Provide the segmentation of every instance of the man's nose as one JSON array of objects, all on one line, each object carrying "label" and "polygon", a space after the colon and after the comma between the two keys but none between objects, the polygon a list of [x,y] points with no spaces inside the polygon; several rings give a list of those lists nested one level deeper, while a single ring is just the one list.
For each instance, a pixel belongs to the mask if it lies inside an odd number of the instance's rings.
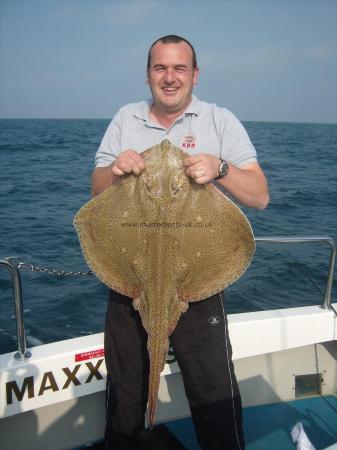
[{"label": "man's nose", "polygon": [[175,81],[175,71],[172,69],[167,69],[165,72],[164,81],[168,83],[171,83]]}]

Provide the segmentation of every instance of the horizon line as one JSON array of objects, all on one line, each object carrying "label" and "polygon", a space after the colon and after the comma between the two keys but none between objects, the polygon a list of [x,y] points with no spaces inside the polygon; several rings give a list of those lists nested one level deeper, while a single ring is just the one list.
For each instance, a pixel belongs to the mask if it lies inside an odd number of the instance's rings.
[{"label": "horizon line", "polygon": [[[112,117],[109,118],[105,117],[46,117],[0,117],[0,120],[104,120],[111,121]],[[270,123],[283,123],[296,124],[331,125],[337,125],[337,121],[335,122],[326,122],[306,121],[284,120],[266,120],[258,119],[260,120],[246,119],[240,119],[240,122],[247,122]]]}]

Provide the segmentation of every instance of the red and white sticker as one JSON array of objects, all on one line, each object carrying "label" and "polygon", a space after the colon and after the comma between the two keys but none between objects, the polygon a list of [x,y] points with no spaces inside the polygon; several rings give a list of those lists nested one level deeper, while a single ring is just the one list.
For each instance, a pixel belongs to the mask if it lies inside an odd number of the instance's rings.
[{"label": "red and white sticker", "polygon": [[98,349],[86,352],[80,353],[75,355],[75,362],[77,362],[95,358],[104,357],[104,348],[99,348],[101,349]]}]

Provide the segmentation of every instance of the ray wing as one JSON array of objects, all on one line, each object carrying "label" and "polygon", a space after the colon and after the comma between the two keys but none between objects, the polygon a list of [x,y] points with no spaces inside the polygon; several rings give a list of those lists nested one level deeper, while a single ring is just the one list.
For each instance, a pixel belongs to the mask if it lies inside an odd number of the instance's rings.
[{"label": "ray wing", "polygon": [[224,289],[235,281],[243,274],[250,264],[255,250],[255,244],[252,229],[244,214],[235,204],[216,188],[212,184],[201,188],[197,187],[191,190],[189,201],[191,208],[185,211],[185,224],[180,233],[176,233],[176,238],[179,242],[177,259],[180,259],[179,267],[181,272],[179,283],[177,287],[180,299],[187,301],[192,301],[204,299]]},{"label": "ray wing", "polygon": [[77,231],[84,256],[89,266],[101,281],[112,289],[130,297],[134,298],[140,295],[140,282],[134,270],[134,263],[139,255],[143,253],[144,235],[140,233],[137,227],[139,220],[139,209],[133,197],[134,177],[128,176],[119,184],[111,187],[84,205],[75,216],[74,225]]}]

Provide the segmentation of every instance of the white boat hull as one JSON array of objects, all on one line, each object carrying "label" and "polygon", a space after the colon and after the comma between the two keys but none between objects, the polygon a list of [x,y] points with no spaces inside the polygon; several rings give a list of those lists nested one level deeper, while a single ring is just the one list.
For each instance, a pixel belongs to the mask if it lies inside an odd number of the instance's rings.
[{"label": "white boat hull", "polygon": [[[25,361],[16,361],[12,354],[0,355],[0,437],[0,450],[32,449],[55,450],[68,449],[101,439],[104,433],[105,411],[105,380],[106,372],[103,354],[103,333],[31,348],[32,357]],[[321,395],[329,395],[337,393],[337,321],[333,311],[315,306],[229,315],[229,329],[233,350],[234,363],[244,406],[250,406],[292,400],[296,398],[296,377],[311,374],[322,374]],[[166,365],[162,375],[157,413],[157,422],[164,422],[184,417],[190,414],[178,365],[174,363]]]}]

